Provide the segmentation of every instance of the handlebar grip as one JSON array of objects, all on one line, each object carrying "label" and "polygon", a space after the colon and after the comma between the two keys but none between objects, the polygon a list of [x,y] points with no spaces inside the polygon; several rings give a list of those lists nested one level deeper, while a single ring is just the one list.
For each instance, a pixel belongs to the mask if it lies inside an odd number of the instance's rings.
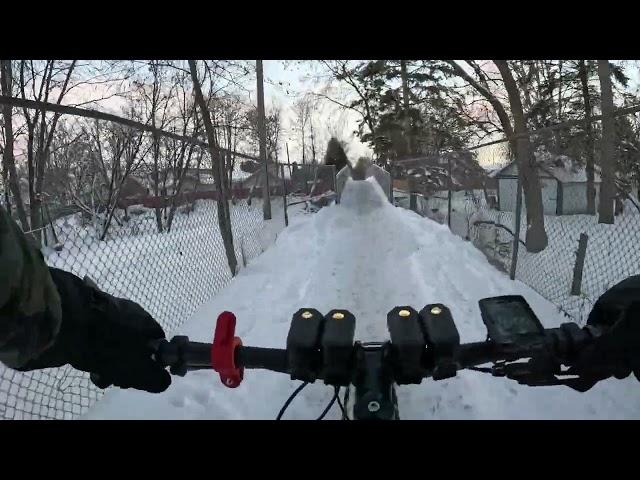
[{"label": "handlebar grip", "polygon": [[497,345],[492,342],[486,341],[485,342],[481,342],[462,344],[456,349],[454,357],[459,369],[463,369],[468,367],[475,366],[504,359],[504,354]]},{"label": "handlebar grip", "polygon": [[287,351],[283,349],[269,348],[264,348],[245,346],[238,346],[235,350],[235,364],[239,367],[243,367],[249,369],[265,369],[277,372],[285,373],[289,373],[288,361],[287,356]]}]

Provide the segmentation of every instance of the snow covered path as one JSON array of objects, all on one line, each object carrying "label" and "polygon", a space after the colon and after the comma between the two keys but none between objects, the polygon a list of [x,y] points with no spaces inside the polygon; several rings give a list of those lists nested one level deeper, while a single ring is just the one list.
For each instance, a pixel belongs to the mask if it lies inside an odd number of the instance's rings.
[{"label": "snow covered path", "polygon": [[[341,204],[323,209],[315,215],[296,217],[272,247],[254,261],[209,303],[202,306],[181,331],[194,340],[210,342],[217,314],[224,310],[234,311],[238,319],[237,333],[248,346],[284,347],[291,314],[301,307],[315,307],[323,313],[333,308],[346,308],[356,315],[356,339],[367,341],[387,339],[386,312],[397,305],[411,305],[418,309],[429,303],[442,302],[450,307],[463,342],[484,340],[485,333],[477,303],[482,297],[510,294],[523,294],[546,326],[554,326],[564,321],[553,306],[522,283],[512,281],[492,267],[481,253],[442,226],[409,211],[391,206],[378,185],[372,179],[361,182],[350,181],[344,191]],[[463,371],[454,378],[438,382],[424,380],[422,385],[398,387],[400,415],[406,419],[515,419],[640,418],[640,385],[632,378],[602,382],[584,395],[563,387],[528,387],[477,372]],[[156,395],[133,391],[112,390],[84,417],[95,419],[123,418],[222,419],[273,419],[284,401],[298,384],[282,374],[248,370],[239,389],[228,389],[222,386],[217,375],[207,371],[192,372],[183,378],[175,377],[169,391]],[[287,410],[285,418],[310,419],[317,417],[332,395],[332,389],[318,382],[304,389]],[[334,407],[326,418],[339,418],[338,407]]]}]

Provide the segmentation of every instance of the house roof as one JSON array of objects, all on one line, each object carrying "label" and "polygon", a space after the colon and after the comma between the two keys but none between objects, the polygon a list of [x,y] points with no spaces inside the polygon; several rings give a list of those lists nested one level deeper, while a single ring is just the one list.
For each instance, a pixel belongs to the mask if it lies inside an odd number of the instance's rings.
[{"label": "house roof", "polygon": [[[536,151],[536,157],[538,161],[538,168],[552,177],[563,183],[585,183],[587,180],[585,166],[579,165],[569,157],[565,155],[554,155],[547,152],[540,153]],[[489,176],[495,178],[500,178],[505,170],[514,165],[515,161],[512,161],[500,169],[490,173]],[[599,172],[599,168],[596,164],[594,174],[594,182],[598,184],[601,180]]]},{"label": "house roof", "polygon": [[513,163],[514,162],[510,162],[505,165],[501,167],[494,168],[490,168],[486,169],[487,171],[487,176],[490,178],[495,178],[505,169]]},{"label": "house roof", "polygon": [[[261,180],[264,173],[264,169],[260,169],[242,180],[243,185],[246,187],[259,184],[257,183]],[[267,169],[270,181],[271,182],[281,182],[281,180],[277,174],[277,165],[272,165],[270,164]]]},{"label": "house roof", "polygon": [[[562,183],[584,183],[587,181],[586,168],[582,166],[577,166],[572,163],[570,164],[562,164],[558,165],[554,164],[542,166],[540,167]],[[598,172],[594,170],[594,182],[598,184],[601,180]]]}]

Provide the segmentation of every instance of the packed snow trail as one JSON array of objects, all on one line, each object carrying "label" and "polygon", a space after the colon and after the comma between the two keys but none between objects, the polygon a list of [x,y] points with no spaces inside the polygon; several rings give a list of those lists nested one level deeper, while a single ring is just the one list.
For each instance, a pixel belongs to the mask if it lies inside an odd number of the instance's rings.
[{"label": "packed snow trail", "polygon": [[[294,218],[272,247],[254,261],[210,302],[202,306],[181,332],[198,341],[211,341],[216,316],[223,310],[233,311],[238,318],[237,333],[246,345],[284,348],[291,315],[301,307],[314,307],[322,312],[345,307],[357,317],[356,339],[368,341],[388,339],[385,314],[396,305],[410,305],[418,309],[429,303],[442,302],[451,309],[463,342],[484,340],[486,335],[477,303],[479,299],[494,295],[523,294],[546,326],[555,326],[565,321],[552,305],[520,282],[513,282],[492,267],[481,253],[468,243],[450,233],[447,228],[409,211],[390,205],[376,182],[370,179],[347,182],[340,204],[325,208],[316,214]],[[437,382],[426,380],[419,385],[397,387],[401,419],[513,419],[640,418],[640,385],[633,379],[604,381],[583,395],[564,387],[526,387],[505,379],[470,371],[462,371],[454,378]],[[273,419],[288,396],[299,385],[284,375],[261,370],[247,370],[242,384],[236,389],[225,388],[214,371],[189,372],[185,378],[174,377],[172,386],[164,393],[156,395],[134,391],[111,390],[85,417],[103,419],[112,418]],[[290,406],[284,418],[292,419],[315,419],[332,396],[332,388],[317,382],[305,388]],[[337,419],[340,415],[336,404],[327,417]]]}]

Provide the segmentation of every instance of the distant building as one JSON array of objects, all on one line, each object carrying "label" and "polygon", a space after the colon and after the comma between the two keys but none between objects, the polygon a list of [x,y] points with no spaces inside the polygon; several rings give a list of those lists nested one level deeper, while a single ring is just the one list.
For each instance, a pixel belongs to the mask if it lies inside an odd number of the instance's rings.
[{"label": "distant building", "polygon": [[[243,189],[247,189],[254,192],[261,192],[262,187],[264,180],[264,168],[262,168],[247,176],[240,182]],[[280,167],[276,164],[269,164],[267,169],[268,175],[269,191],[273,193],[282,189],[282,180],[279,175],[280,173]]]},{"label": "distant building", "polygon": [[[550,156],[550,158],[539,159],[538,170],[542,192],[543,210],[545,215],[560,215],[587,214],[587,194],[586,171],[584,167],[575,164],[568,156]],[[518,173],[518,168],[516,162],[511,162],[503,168],[491,174],[498,182],[498,209],[507,212],[515,211]],[[595,205],[598,204],[600,185],[600,175],[594,171],[594,186],[596,194]]]}]

